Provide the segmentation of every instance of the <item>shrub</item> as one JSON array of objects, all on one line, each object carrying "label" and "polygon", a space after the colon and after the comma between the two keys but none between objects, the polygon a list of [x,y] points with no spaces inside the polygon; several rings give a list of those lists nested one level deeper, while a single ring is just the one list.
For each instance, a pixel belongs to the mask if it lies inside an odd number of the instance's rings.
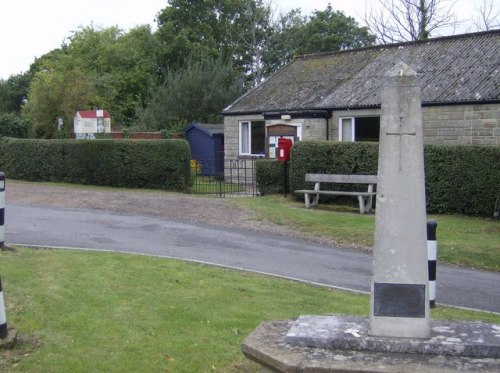
[{"label": "shrub", "polygon": [[272,194],[283,194],[284,192],[285,177],[284,173],[285,169],[284,162],[279,162],[275,160],[261,159],[256,161],[256,175],[257,189],[261,195]]},{"label": "shrub", "polygon": [[305,173],[311,173],[340,174],[377,174],[378,160],[378,143],[366,142],[357,142],[353,143],[343,142],[319,141],[302,141],[296,143],[292,148],[289,178],[290,176],[290,190],[305,189],[311,188],[310,183],[305,183]]},{"label": "shrub", "polygon": [[0,167],[9,178],[35,181],[49,181],[108,186],[140,188],[158,188],[170,190],[186,190],[189,180],[189,162],[190,152],[188,142],[181,140],[159,140],[149,141],[117,140],[86,140],[82,141],[68,140],[28,140],[4,139],[0,144]]},{"label": "shrub", "polygon": [[[500,147],[490,146],[455,145],[426,145],[424,148],[426,183],[427,211],[431,213],[457,213],[461,214],[491,216],[500,192]],[[377,174],[378,160],[378,143],[356,143],[321,141],[302,141],[296,143],[292,148],[289,177],[291,191],[313,187],[304,181],[306,173],[357,174]],[[271,186],[267,185],[267,190],[272,190]]]},{"label": "shrub", "polygon": [[428,209],[430,212],[445,213],[459,213],[469,215],[479,215],[490,216],[494,213],[495,202],[500,192],[500,147],[488,146],[456,145],[427,145],[425,149],[426,181],[426,189]]},{"label": "shrub", "polygon": [[29,133],[31,129],[31,123],[27,120],[22,118],[17,115],[13,114],[2,114],[0,117],[0,137],[6,137],[27,138]]}]

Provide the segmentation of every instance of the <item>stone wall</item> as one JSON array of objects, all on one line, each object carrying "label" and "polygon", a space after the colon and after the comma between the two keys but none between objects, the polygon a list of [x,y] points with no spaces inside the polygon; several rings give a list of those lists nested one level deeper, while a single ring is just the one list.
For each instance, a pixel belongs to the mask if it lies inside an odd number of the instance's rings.
[{"label": "stone wall", "polygon": [[464,105],[423,107],[424,137],[426,143],[431,144],[462,144],[485,145],[500,145],[500,104],[493,104],[489,105]]},{"label": "stone wall", "polygon": [[[422,111],[425,144],[462,144],[485,145],[500,145],[500,104],[484,104],[477,105],[424,106]],[[367,109],[365,110],[352,110],[334,111],[328,121],[322,118],[300,118],[288,120],[266,120],[266,126],[278,124],[282,124],[298,126],[301,140],[311,140],[316,139],[338,141],[338,125],[340,117],[345,117],[380,116],[380,109]],[[243,115],[241,116],[228,116],[224,117],[225,152],[226,158],[235,158],[239,156],[239,121],[265,120],[262,115]]]},{"label": "stone wall", "polygon": [[[426,106],[422,108],[422,113],[424,133],[424,142],[427,144],[462,144],[485,145],[500,145],[500,104],[485,104],[483,105],[460,105],[438,106]],[[374,109],[367,110],[351,110],[337,111],[333,112],[330,129],[330,140],[338,140],[338,125],[340,117],[380,116],[380,110]]]}]

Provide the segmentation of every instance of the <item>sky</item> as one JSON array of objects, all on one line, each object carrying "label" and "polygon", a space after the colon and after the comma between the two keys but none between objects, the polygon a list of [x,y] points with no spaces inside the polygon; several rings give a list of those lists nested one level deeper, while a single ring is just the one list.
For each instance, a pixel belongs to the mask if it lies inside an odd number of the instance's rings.
[{"label": "sky", "polygon": [[[0,79],[7,79],[12,75],[22,73],[28,70],[30,65],[35,59],[54,49],[60,47],[63,41],[81,26],[109,27],[114,26],[127,30],[139,25],[150,24],[154,30],[156,13],[167,6],[167,0],[25,0],[21,1],[1,0],[0,5]],[[294,8],[302,8],[302,14],[309,14],[315,9],[324,10],[330,2],[334,10],[342,10],[347,15],[354,17],[360,24],[367,0],[274,0],[274,4],[278,6],[279,11],[286,12]],[[457,16],[464,18],[474,10],[471,0],[457,0],[456,8]]]}]

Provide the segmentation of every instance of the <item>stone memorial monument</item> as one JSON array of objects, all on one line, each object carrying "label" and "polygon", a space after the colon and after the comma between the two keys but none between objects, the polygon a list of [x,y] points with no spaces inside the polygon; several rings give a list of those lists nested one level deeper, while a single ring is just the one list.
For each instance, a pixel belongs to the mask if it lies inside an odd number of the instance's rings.
[{"label": "stone memorial monument", "polygon": [[425,182],[420,87],[416,73],[407,65],[400,61],[385,76],[382,97],[378,170],[373,275],[371,291],[370,334],[374,336],[424,338],[430,337],[430,322],[428,294],[428,273],[427,256]]},{"label": "stone memorial monument", "polygon": [[477,372],[500,372],[500,325],[474,322],[470,323],[438,320],[431,321],[429,304],[425,183],[420,87],[417,75],[406,63],[400,62],[389,69],[383,81],[376,208],[373,273],[371,288],[370,317],[362,317],[335,315],[329,316],[304,315],[295,320],[280,320],[261,324],[242,344],[243,353],[263,367],[263,371],[276,372],[365,372]]}]

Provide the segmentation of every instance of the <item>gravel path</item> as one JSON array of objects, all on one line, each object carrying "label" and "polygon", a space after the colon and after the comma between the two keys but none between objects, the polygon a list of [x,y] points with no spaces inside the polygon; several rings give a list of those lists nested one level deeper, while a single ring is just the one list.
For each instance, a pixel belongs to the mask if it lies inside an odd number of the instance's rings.
[{"label": "gravel path", "polygon": [[130,214],[162,217],[170,219],[193,223],[198,223],[262,231],[294,238],[303,238],[326,244],[336,244],[331,240],[322,238],[306,237],[293,229],[278,225],[259,219],[253,211],[234,203],[234,198],[220,198],[208,196],[197,196],[185,194],[160,191],[136,191],[113,189],[107,190],[103,188],[93,189],[82,187],[69,187],[48,185],[30,182],[12,181],[7,181],[6,188],[6,202],[27,205],[52,206],[67,208],[76,208],[97,209],[121,213]]}]

